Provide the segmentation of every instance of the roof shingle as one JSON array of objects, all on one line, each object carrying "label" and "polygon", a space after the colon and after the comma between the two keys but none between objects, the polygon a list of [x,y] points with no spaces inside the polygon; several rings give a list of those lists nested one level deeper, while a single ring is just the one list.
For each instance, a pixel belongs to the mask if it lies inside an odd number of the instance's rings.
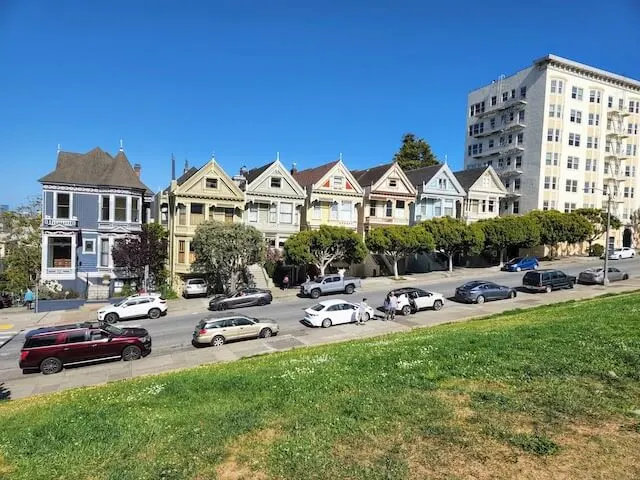
[{"label": "roof shingle", "polygon": [[300,171],[293,174],[294,179],[303,187],[311,186],[317,182],[339,162],[339,160],[335,160],[335,161],[313,168]]},{"label": "roof shingle", "polygon": [[119,187],[137,189],[152,193],[150,189],[141,182],[123,151],[118,152],[115,157],[97,147],[85,154],[66,152],[58,152],[56,169],[38,180],[42,183],[67,184],[79,185]]},{"label": "roof shingle", "polygon": [[254,181],[255,180],[265,171],[272,165],[275,163],[275,160],[264,165],[247,171],[244,175],[245,178],[248,184]]},{"label": "roof shingle", "polygon": [[361,186],[364,187],[371,186],[380,180],[385,173],[393,166],[393,161],[392,163],[381,165],[367,169],[363,170],[357,170],[351,172]]},{"label": "roof shingle", "polygon": [[458,181],[465,191],[468,191],[475,183],[484,173],[488,167],[480,167],[476,168],[470,169],[454,172],[454,175]]},{"label": "roof shingle", "polygon": [[442,167],[442,164],[428,166],[413,170],[405,171],[405,173],[413,185],[417,187],[422,186],[423,183],[428,183],[436,174]]}]

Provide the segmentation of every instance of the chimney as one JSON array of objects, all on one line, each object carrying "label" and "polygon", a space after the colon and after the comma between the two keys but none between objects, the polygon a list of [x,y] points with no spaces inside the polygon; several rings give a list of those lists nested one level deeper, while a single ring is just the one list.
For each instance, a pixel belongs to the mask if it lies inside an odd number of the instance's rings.
[{"label": "chimney", "polygon": [[141,172],[141,164],[137,163],[135,163],[133,168],[135,173],[136,173],[137,177],[140,178]]},{"label": "chimney", "polygon": [[297,169],[295,161],[294,163],[293,161],[292,166],[290,172],[293,175],[297,173]]}]

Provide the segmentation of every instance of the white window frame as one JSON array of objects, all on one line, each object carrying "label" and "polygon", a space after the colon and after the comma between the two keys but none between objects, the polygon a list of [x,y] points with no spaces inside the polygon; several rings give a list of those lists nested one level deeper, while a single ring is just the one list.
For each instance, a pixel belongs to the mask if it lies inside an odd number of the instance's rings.
[{"label": "white window frame", "polygon": [[342,176],[337,176],[337,175],[332,177],[332,188],[335,190],[340,190],[344,188],[344,177]]},{"label": "white window frame", "polygon": [[[286,224],[293,224],[293,203],[289,202],[281,202],[279,210],[279,223]],[[288,212],[284,210],[290,207],[290,211]]]},{"label": "white window frame", "polygon": [[[96,255],[96,239],[83,239],[82,253],[86,255]],[[92,245],[91,251],[90,252],[87,248],[88,243]]]},{"label": "white window frame", "polygon": [[[134,223],[139,223],[141,222],[141,218],[140,199],[137,197],[131,197],[130,200],[130,221]],[[134,208],[134,203],[137,203],[136,208]],[[138,215],[134,216],[134,212],[138,213],[136,214]]]},{"label": "white window frame", "polygon": [[[272,176],[270,179],[270,187],[273,188],[278,188],[278,189],[282,188],[282,177]],[[276,185],[274,185],[274,181],[276,181]]]},{"label": "white window frame", "polygon": [[339,216],[341,221],[353,221],[353,201],[342,201],[340,205],[340,209]]},{"label": "white window frame", "polygon": [[[99,245],[100,249],[99,251],[98,266],[105,268],[110,268],[112,260],[111,259],[111,240],[107,237],[99,237]],[[103,264],[103,255],[107,254],[107,264]],[[106,241],[108,248],[107,252],[104,252],[103,247]]]},{"label": "white window frame", "polygon": [[330,220],[337,221],[339,218],[339,205],[337,202],[333,202],[330,206]]},{"label": "white window frame", "polygon": [[277,223],[277,213],[278,215],[277,208],[277,204],[274,204],[274,203],[269,205],[269,223]]},{"label": "white window frame", "polygon": [[[113,221],[116,222],[122,223],[126,223],[128,219],[128,197],[123,195],[115,195],[113,198]],[[116,201],[119,199],[124,199],[125,204],[124,209],[125,216],[124,220],[117,220],[116,217]]]},{"label": "white window frame", "polygon": [[398,179],[394,178],[390,178],[388,182],[389,187],[392,188],[396,188],[397,186]]},{"label": "white window frame", "polygon": [[256,203],[251,203],[249,207],[248,218],[249,222],[254,223],[258,222],[259,216],[259,205]]},{"label": "white window frame", "polygon": [[[63,219],[73,219],[73,192],[54,192],[54,202],[53,217]],[[58,217],[58,195],[68,195],[69,201],[69,213],[68,217]]]},{"label": "white window frame", "polygon": [[312,219],[316,220],[320,220],[321,218],[321,206],[319,202],[315,202],[312,206]]},{"label": "white window frame", "polygon": [[[109,195],[102,195],[100,196],[99,207],[99,217],[100,221],[105,222],[110,222],[112,217],[111,216],[112,203],[111,196]],[[108,214],[107,218],[103,218],[103,214],[104,204],[105,198],[108,202]]]}]

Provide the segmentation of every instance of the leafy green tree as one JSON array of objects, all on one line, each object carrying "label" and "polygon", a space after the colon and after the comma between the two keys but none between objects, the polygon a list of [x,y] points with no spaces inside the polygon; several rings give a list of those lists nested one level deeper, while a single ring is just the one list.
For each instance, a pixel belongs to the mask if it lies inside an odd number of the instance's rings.
[{"label": "leafy green tree", "polygon": [[575,212],[566,214],[565,222],[566,228],[565,240],[564,241],[570,244],[581,243],[588,240],[593,233],[594,227],[592,223],[585,217]]},{"label": "leafy green tree", "polygon": [[481,221],[477,223],[484,232],[485,240],[485,246],[489,248],[494,249],[499,253],[500,267],[504,262],[504,253],[508,247],[528,248],[538,245],[540,241],[540,227],[534,218],[525,216],[504,216]]},{"label": "leafy green tree", "polygon": [[41,246],[41,203],[39,199],[35,199],[13,211],[4,212],[0,220],[2,227],[0,234],[4,239],[5,245],[5,256],[3,260],[4,269],[2,289],[17,293],[25,290],[34,286],[38,280],[41,269],[41,259],[42,255]]},{"label": "leafy green tree", "polygon": [[395,226],[388,226],[372,229],[368,234],[365,242],[368,249],[376,254],[385,255],[391,259],[393,266],[394,277],[398,279],[398,261],[412,254],[432,251],[434,248],[434,240],[432,235],[419,225],[413,227],[401,225]]},{"label": "leafy green tree", "polygon": [[156,223],[142,224],[142,228],[139,233],[131,235],[124,239],[116,241],[112,250],[113,265],[126,272],[128,276],[143,280],[145,273],[145,267],[148,266],[150,283],[157,287],[161,286],[166,279],[166,262],[168,254],[168,233],[160,224]]},{"label": "leafy green tree", "polygon": [[448,217],[443,217],[425,221],[420,224],[424,229],[432,235],[435,243],[435,249],[440,251],[448,257],[448,267],[449,271],[453,271],[453,259],[454,255],[460,253],[475,254],[480,252],[484,245],[485,240],[482,228],[477,224],[468,225],[459,220]]},{"label": "leafy green tree", "polygon": [[554,210],[543,211],[535,210],[525,215],[535,220],[539,224],[540,230],[540,244],[548,246],[552,257],[557,255],[558,244],[563,242],[574,243],[585,241],[594,229],[591,224],[585,217],[575,213],[565,213]]},{"label": "leafy green tree", "polygon": [[285,257],[288,263],[299,265],[313,263],[320,271],[323,276],[327,267],[334,261],[342,261],[349,264],[362,262],[367,252],[365,246],[360,236],[352,230],[342,227],[321,225],[319,229],[299,232],[288,239],[284,244]]},{"label": "leafy green tree", "polygon": [[[592,224],[592,232],[586,239],[589,246],[589,254],[592,254],[592,244],[606,233],[607,212],[596,208],[579,208],[573,212],[584,217]],[[622,227],[622,223],[616,216],[612,215],[610,217],[610,228],[616,230]]]},{"label": "leafy green tree", "polygon": [[402,139],[402,144],[399,150],[394,156],[393,160],[399,163],[400,167],[406,170],[411,170],[427,166],[440,164],[433,153],[429,144],[423,138],[418,138],[412,133],[406,133]]},{"label": "leafy green tree", "polygon": [[247,266],[264,261],[266,246],[262,234],[254,227],[236,223],[206,222],[197,227],[192,243],[194,248],[195,260],[191,267],[193,271],[203,274],[208,280],[210,285],[221,285],[228,291],[234,290],[239,286],[242,275],[246,275]]}]

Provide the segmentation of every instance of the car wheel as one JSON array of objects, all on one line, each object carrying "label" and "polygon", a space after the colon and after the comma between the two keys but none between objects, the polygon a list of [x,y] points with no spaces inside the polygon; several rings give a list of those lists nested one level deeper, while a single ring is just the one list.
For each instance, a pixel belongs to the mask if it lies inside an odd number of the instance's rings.
[{"label": "car wheel", "polygon": [[325,318],[322,322],[321,324],[322,328],[328,328],[332,326],[332,322],[329,318]]},{"label": "car wheel", "polygon": [[265,299],[261,298],[260,297],[257,301],[257,305],[260,306],[264,306],[266,303]]},{"label": "car wheel", "polygon": [[515,298],[516,296],[516,292],[512,290],[508,293],[508,298],[511,299]]},{"label": "car wheel", "polygon": [[273,333],[271,329],[269,328],[265,328],[260,331],[259,336],[261,338],[267,338],[271,337]]},{"label": "car wheel", "polygon": [[545,292],[547,293],[551,293],[552,291],[552,287],[551,285],[547,285],[545,288]]},{"label": "car wheel", "polygon": [[441,310],[443,306],[443,302],[440,300],[435,300],[433,304],[433,309],[437,311]]},{"label": "car wheel", "polygon": [[521,270],[521,267],[516,267],[515,271],[517,272],[521,272],[522,268]]},{"label": "car wheel", "polygon": [[365,313],[364,317],[364,321],[367,322],[370,320],[370,315],[367,313]]},{"label": "car wheel", "polygon": [[162,312],[158,309],[156,308],[152,308],[148,313],[149,318],[152,319],[156,319],[160,317],[161,313]]},{"label": "car wheel", "polygon": [[404,305],[406,306],[402,307],[401,311],[404,316],[407,316],[411,314],[411,307],[408,305]]},{"label": "car wheel", "polygon": [[321,293],[319,289],[313,289],[310,294],[311,296],[311,298],[316,299],[320,297],[320,293]]},{"label": "car wheel", "polygon": [[114,313],[108,313],[104,318],[104,322],[108,324],[112,324],[118,322],[119,318],[118,314]]},{"label": "car wheel", "polygon": [[129,345],[123,349],[122,356],[122,361],[132,361],[140,359],[142,357],[142,353],[140,348],[134,345]]},{"label": "car wheel", "polygon": [[218,309],[220,311],[226,310],[227,309],[227,305],[224,303],[220,303],[219,302],[217,310]]},{"label": "car wheel", "polygon": [[485,301],[485,297],[483,295],[479,295],[476,299],[476,303],[479,304],[483,304]]},{"label": "car wheel", "polygon": [[50,357],[43,360],[40,365],[40,371],[45,375],[55,374],[60,372],[63,367],[62,361],[54,357]]},{"label": "car wheel", "polygon": [[627,274],[625,274],[624,276],[623,274],[622,280],[628,280],[628,278],[629,278]]},{"label": "car wheel", "polygon": [[345,288],[345,293],[350,295],[351,294],[354,292],[354,286],[352,285],[347,285]]},{"label": "car wheel", "polygon": [[211,346],[216,347],[222,346],[225,342],[225,340],[223,336],[217,335],[211,340]]},{"label": "car wheel", "polygon": [[621,258],[621,255],[618,255],[617,259],[620,260],[621,260],[622,256]]}]

